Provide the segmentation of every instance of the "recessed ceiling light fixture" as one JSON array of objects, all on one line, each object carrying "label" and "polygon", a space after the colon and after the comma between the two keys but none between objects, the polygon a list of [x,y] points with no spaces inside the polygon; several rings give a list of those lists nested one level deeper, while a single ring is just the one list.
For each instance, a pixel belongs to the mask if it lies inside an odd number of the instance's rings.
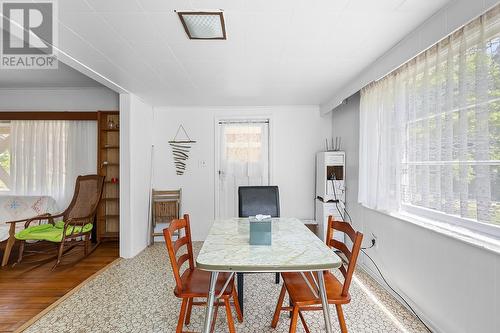
[{"label": "recessed ceiling light fixture", "polygon": [[226,40],[226,34],[223,13],[219,11],[210,12],[194,11],[176,11],[178,15],[186,33],[190,39],[207,40]]}]

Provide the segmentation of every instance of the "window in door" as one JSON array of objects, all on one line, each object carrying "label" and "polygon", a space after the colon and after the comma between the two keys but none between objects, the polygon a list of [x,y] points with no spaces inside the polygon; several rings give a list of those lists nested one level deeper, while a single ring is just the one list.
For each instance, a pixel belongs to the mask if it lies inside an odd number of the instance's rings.
[{"label": "window in door", "polygon": [[219,142],[218,159],[219,163],[218,176],[218,195],[216,196],[218,212],[217,216],[223,218],[238,216],[237,201],[238,186],[261,185],[269,185],[269,120],[236,120],[234,121],[220,121],[218,125],[219,135]]}]

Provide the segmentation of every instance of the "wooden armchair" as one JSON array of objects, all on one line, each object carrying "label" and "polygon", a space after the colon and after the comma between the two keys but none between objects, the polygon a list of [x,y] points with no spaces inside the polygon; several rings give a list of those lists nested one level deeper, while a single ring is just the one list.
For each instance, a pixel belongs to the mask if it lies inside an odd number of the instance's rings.
[{"label": "wooden armchair", "polygon": [[[84,245],[84,256],[88,255],[89,251],[89,244],[91,232],[94,226],[94,222],[98,204],[102,195],[104,181],[104,177],[96,175],[87,175],[85,176],[78,176],[76,180],[75,191],[71,202],[66,210],[61,213],[53,215],[49,214],[45,214],[24,220],[11,222],[12,223],[25,222],[25,229],[15,234],[15,238],[20,241],[19,255],[17,263],[22,261],[25,250],[27,240],[46,241],[59,244],[57,259],[53,269],[59,264],[64,253],[64,249],[65,243],[70,242],[72,246],[80,245]],[[29,226],[35,221],[39,221],[39,225]],[[42,225],[41,221],[47,221],[48,223]],[[54,222],[59,219],[60,221]]]}]

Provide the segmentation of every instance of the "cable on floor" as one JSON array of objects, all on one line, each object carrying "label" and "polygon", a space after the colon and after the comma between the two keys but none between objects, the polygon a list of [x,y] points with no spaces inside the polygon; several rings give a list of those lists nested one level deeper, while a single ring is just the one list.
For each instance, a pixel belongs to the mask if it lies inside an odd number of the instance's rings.
[{"label": "cable on floor", "polygon": [[[401,294],[396,291],[387,281],[378,266],[372,258],[367,254],[365,250],[373,248],[375,245],[375,240],[372,240],[372,242],[371,246],[363,248],[360,249],[371,262],[372,262],[383,281],[387,286],[393,292],[402,300],[415,316],[430,333],[434,333],[433,332],[428,326],[420,317],[416,312]],[[345,206],[344,204],[344,210],[349,218],[349,222],[345,219],[343,219],[351,225],[352,225],[352,219],[350,215],[349,215]]]}]

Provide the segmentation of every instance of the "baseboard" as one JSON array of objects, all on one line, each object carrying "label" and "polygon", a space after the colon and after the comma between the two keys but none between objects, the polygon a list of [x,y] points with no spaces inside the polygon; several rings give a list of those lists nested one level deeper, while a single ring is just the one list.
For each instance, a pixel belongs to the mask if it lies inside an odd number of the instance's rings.
[{"label": "baseboard", "polygon": [[[411,312],[411,309],[404,302],[399,295],[398,295],[388,287],[378,273],[370,269],[364,262],[366,260],[361,252],[361,256],[363,256],[363,262],[358,264],[357,268],[362,270],[372,278],[387,292],[392,296],[404,307]],[[431,329],[433,333],[440,333],[445,331],[441,329],[420,309],[420,307],[411,300],[411,298],[402,291],[397,288],[393,285],[391,285],[401,296],[405,298],[406,302],[408,302],[424,323]],[[388,276],[383,276],[389,281],[391,280],[386,277]]]},{"label": "baseboard", "polygon": [[14,331],[14,333],[21,333],[32,325],[42,317],[50,311],[56,307],[69,297],[78,291],[89,282],[96,278],[100,274],[118,261],[123,258],[117,258],[93,274],[83,281],[77,286],[64,295],[55,302],[50,305]]}]

